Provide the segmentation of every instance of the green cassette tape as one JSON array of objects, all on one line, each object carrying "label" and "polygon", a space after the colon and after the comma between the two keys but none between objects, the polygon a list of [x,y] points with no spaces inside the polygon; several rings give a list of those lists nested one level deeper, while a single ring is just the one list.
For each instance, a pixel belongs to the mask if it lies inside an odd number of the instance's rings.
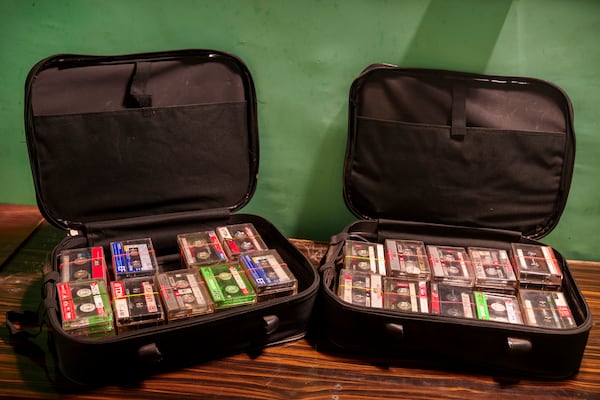
[{"label": "green cassette tape", "polygon": [[214,302],[216,307],[220,309],[255,303],[257,299],[255,290],[247,278],[244,268],[237,263],[230,263],[214,266],[204,266],[199,268],[205,281],[209,292]]}]

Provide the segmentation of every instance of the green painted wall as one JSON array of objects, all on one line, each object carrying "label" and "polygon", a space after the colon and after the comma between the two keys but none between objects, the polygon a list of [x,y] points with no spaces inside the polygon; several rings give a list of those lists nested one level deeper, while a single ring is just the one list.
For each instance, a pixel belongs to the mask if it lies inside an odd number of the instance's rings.
[{"label": "green painted wall", "polygon": [[41,58],[56,53],[114,54],[186,48],[212,48],[232,52],[241,57],[252,71],[257,88],[261,145],[260,177],[257,192],[244,211],[264,215],[289,236],[326,240],[354,219],[345,208],[341,189],[343,159],[345,150],[348,88],[353,78],[369,63],[386,62],[405,66],[453,69],[494,74],[535,76],[556,83],[568,92],[574,105],[578,152],[572,189],[567,208],[557,229],[544,240],[572,259],[600,260],[600,201],[599,157],[600,57],[600,1],[586,0],[396,0],[333,1],[319,0],[192,1],[137,0],[71,1],[63,0],[0,0],[0,202],[35,204],[35,196],[27,158],[23,124],[23,84],[30,67]]}]

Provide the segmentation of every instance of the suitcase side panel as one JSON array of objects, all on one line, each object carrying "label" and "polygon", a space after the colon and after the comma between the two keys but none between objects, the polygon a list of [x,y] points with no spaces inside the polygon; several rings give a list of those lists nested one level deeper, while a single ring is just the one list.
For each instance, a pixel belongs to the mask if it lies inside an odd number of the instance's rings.
[{"label": "suitcase side panel", "polygon": [[[416,316],[379,313],[372,310],[359,310],[340,303],[335,294],[324,292],[319,312],[330,317],[320,319],[319,336],[326,337],[327,342],[319,342],[323,349],[374,358],[391,364],[417,362],[422,366],[447,369],[463,369],[471,372],[551,379],[562,379],[570,377],[578,371],[589,333],[586,327],[569,332],[547,332],[504,329],[497,325],[485,325],[471,321],[451,321],[429,316]],[[528,340],[531,344],[531,351],[523,353],[510,348],[510,340]]]}]

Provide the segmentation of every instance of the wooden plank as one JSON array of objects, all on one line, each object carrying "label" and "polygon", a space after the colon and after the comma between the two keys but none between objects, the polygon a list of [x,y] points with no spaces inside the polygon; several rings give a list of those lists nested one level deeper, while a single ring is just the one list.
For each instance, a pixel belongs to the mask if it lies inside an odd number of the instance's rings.
[{"label": "wooden plank", "polygon": [[0,265],[10,258],[21,245],[42,222],[44,219],[36,206],[17,205],[9,204],[0,204]]}]

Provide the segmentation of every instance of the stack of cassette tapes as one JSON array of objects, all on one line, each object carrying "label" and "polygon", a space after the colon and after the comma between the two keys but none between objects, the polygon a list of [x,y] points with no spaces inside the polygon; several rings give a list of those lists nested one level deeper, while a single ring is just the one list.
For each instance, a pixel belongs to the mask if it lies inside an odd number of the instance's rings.
[{"label": "stack of cassette tapes", "polygon": [[435,282],[431,282],[431,313],[451,317],[476,318],[476,311],[472,288],[449,284]]},{"label": "stack of cassette tapes", "polygon": [[158,265],[152,242],[150,238],[139,239],[113,242],[111,244],[112,261],[115,280],[129,277],[154,275],[158,270]]},{"label": "stack of cassette tapes", "polygon": [[214,231],[207,231],[177,235],[184,268],[197,268],[205,282],[216,311],[297,294],[297,280],[277,251],[273,249],[269,249],[251,222],[217,227]]},{"label": "stack of cassette tapes", "polygon": [[384,308],[392,310],[429,313],[429,303],[427,285],[427,281],[417,281],[386,277],[384,280]]},{"label": "stack of cassette tapes", "polygon": [[63,329],[70,334],[96,337],[105,334],[120,334],[148,327],[200,316],[222,310],[271,300],[297,294],[298,281],[283,258],[276,250],[268,248],[252,223],[219,226],[214,230],[209,230],[177,234],[175,238],[179,248],[180,264],[159,265],[151,238],[138,238],[110,242],[112,268],[108,268],[103,247],[92,247],[62,250],[58,255],[58,265],[62,283],[61,296]]},{"label": "stack of cassette tapes", "polygon": [[477,315],[479,319],[510,323],[515,324],[523,324],[520,308],[517,298],[512,295],[506,295],[494,293],[475,291],[474,294],[477,311]]},{"label": "stack of cassette tapes", "polygon": [[219,240],[214,230],[176,235],[179,244],[181,257],[183,265],[188,268],[205,265],[217,264],[227,261],[227,257]]},{"label": "stack of cassette tapes", "polygon": [[343,268],[340,272],[339,277],[338,295],[344,300],[353,304],[370,307],[379,308],[383,308],[383,276],[385,276],[386,269],[384,248],[382,244],[349,240],[345,242],[343,253]]},{"label": "stack of cassette tapes", "polygon": [[108,283],[108,273],[103,248],[99,247],[89,247],[62,251],[60,255],[59,268],[61,282],[95,279],[101,279]]},{"label": "stack of cassette tapes", "polygon": [[563,293],[559,291],[547,290],[541,290],[521,289],[519,292],[519,297],[526,325],[550,328],[574,328],[576,324]]},{"label": "stack of cassette tapes", "polygon": [[361,272],[384,275],[386,273],[384,248],[382,244],[347,240],[345,244],[344,249],[344,268]]},{"label": "stack of cassette tapes", "polygon": [[239,258],[246,269],[247,274],[256,290],[259,301],[279,297],[292,295],[297,293],[297,280],[279,254],[275,249],[242,254]]},{"label": "stack of cassette tapes", "polygon": [[388,276],[429,280],[431,272],[425,247],[422,241],[408,240],[385,239],[385,244],[387,271]]},{"label": "stack of cassette tapes", "polygon": [[240,224],[217,227],[217,234],[229,258],[235,259],[243,253],[268,249],[266,245],[252,224],[248,223]]},{"label": "stack of cassette tapes", "polygon": [[554,289],[558,290],[561,288],[562,274],[551,247],[526,244],[518,244],[512,243],[512,251],[514,256],[515,266],[519,279],[520,285],[523,287],[545,289]]},{"label": "stack of cassette tapes", "polygon": [[113,318],[113,313],[105,281],[101,279],[93,279],[91,280],[85,280],[57,283],[57,289],[62,321],[62,327],[64,331],[74,336],[103,337],[113,335],[115,332]]},{"label": "stack of cassette tapes", "polygon": [[457,285],[472,286],[474,279],[468,254],[466,249],[462,247],[428,245],[427,249],[430,259],[432,271],[432,280],[439,282],[452,283]]},{"label": "stack of cassette tapes", "polygon": [[394,310],[413,312],[430,313],[428,280],[430,279],[431,271],[424,243],[420,241],[406,240],[386,239],[384,243],[385,249],[386,277],[384,277],[384,308]]},{"label": "stack of cassette tapes", "polygon": [[342,269],[340,272],[338,290],[338,295],[345,301],[357,305],[376,308],[383,308],[383,299],[382,276],[378,274],[374,274],[362,272],[350,269]]},{"label": "stack of cassette tapes", "polygon": [[147,326],[158,325],[163,323],[165,319],[163,309],[157,288],[153,276],[143,276],[141,277],[127,278],[117,281],[111,281],[111,290],[116,327],[118,332],[122,332]]},{"label": "stack of cassette tapes", "polygon": [[[493,248],[473,246],[460,247],[432,244],[410,239],[385,239],[383,244],[349,239],[344,244],[342,261],[338,263],[339,272],[337,294],[344,301],[358,306],[381,308],[395,312],[427,313],[459,318],[477,319],[510,324],[516,324],[563,329],[574,327],[575,323],[564,295],[560,290],[562,274],[551,248],[546,246],[512,243],[509,248]],[[381,258],[383,248],[386,256]]]},{"label": "stack of cassette tapes", "polygon": [[501,293],[514,294],[517,288],[517,279],[507,251],[502,249],[485,248],[477,247],[469,247],[469,253],[475,274],[475,287],[481,290],[496,291]]},{"label": "stack of cassette tapes", "polygon": [[216,266],[205,266],[200,268],[203,277],[216,308],[223,309],[236,306],[252,304],[257,301],[256,291],[247,278],[244,269],[240,264],[234,262]]},{"label": "stack of cassette tapes", "polygon": [[187,269],[183,270],[171,271],[158,274],[156,279],[166,311],[167,319],[172,321],[210,313],[214,311],[214,305],[207,292],[203,281],[198,272],[193,269]]}]

